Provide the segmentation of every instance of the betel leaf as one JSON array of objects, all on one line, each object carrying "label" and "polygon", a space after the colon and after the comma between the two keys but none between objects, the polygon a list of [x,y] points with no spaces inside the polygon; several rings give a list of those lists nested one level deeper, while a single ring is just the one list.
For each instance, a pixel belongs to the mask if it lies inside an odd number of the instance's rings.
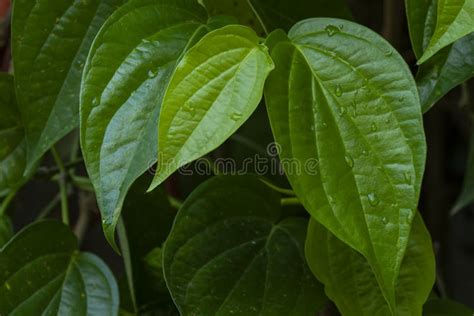
[{"label": "betel leaf", "polygon": [[425,62],[441,49],[453,43],[457,40],[470,33],[474,32],[474,1],[470,0],[438,0],[436,26],[430,41],[418,63],[421,64]]},{"label": "betel leaf", "polygon": [[259,38],[252,29],[243,26],[231,25],[211,32],[205,36],[192,48],[184,56],[179,63],[171,79],[164,98],[158,126],[158,167],[151,189],[156,187],[175,171],[184,165],[197,159],[215,149],[231,136],[249,117],[256,108],[262,98],[265,79],[273,68],[273,63],[265,47],[259,43]]},{"label": "betel leaf", "polygon": [[456,302],[446,299],[429,299],[426,303],[423,309],[423,315],[426,316],[470,316],[474,315],[474,310],[468,307]]},{"label": "betel leaf", "polygon": [[289,1],[285,0],[204,0],[203,3],[211,15],[220,14],[232,15],[238,17],[240,23],[250,26],[258,31],[262,30],[269,32],[275,29],[280,28],[287,30],[297,22],[303,19],[311,17],[332,17],[349,19],[353,18],[350,11],[344,0],[316,0],[312,1],[300,0]]},{"label": "betel leaf", "polygon": [[48,315],[117,315],[118,309],[118,292],[116,283],[112,274],[106,265],[97,257],[91,254],[78,252],[76,238],[68,227],[57,221],[41,221],[28,226],[11,239],[0,251],[0,315],[35,315],[39,314]]},{"label": "betel leaf", "polygon": [[28,165],[27,169],[31,169],[39,158],[56,142],[76,127],[79,119],[78,111],[79,107],[79,90],[83,65],[93,39],[106,18],[121,4],[123,0],[61,0],[40,0],[36,1],[26,0],[15,0],[13,6],[12,33],[13,38],[12,47],[16,89],[20,111],[25,128],[28,153]]},{"label": "betel leaf", "polygon": [[[274,45],[272,54],[276,67],[268,79],[265,91],[266,102],[275,139],[281,149],[280,160],[290,162],[283,165],[293,189],[310,214],[340,239],[364,255],[373,269],[388,301],[395,305],[395,284],[407,244],[412,219],[415,214],[424,166],[426,150],[420,105],[415,83],[409,69],[399,54],[383,39],[371,30],[351,22],[335,19],[320,18],[303,21],[291,29],[288,39]],[[299,164],[299,169],[294,168],[295,163]],[[319,169],[313,168],[316,161]]]},{"label": "betel leaf", "polygon": [[188,45],[205,32],[206,15],[204,9],[193,0],[133,0],[128,2],[113,14],[106,22],[94,41],[86,64],[81,91],[81,144],[89,176],[94,186],[103,220],[105,235],[110,243],[115,246],[114,233],[125,196],[132,183],[156,161],[157,153],[157,125],[163,95],[176,62]]},{"label": "betel leaf", "polygon": [[253,175],[245,176],[221,176],[212,178],[197,188],[188,198],[180,209],[169,237],[165,243],[163,257],[165,278],[173,298],[182,315],[292,315],[297,316],[314,315],[323,307],[326,300],[321,287],[309,270],[304,257],[304,242],[307,220],[300,218],[287,218],[282,220],[279,195]]},{"label": "betel leaf", "polygon": [[[422,106],[423,112],[427,111],[442,97],[453,88],[470,78],[474,75],[474,33],[472,33],[458,40],[453,44],[444,48],[433,56],[426,62],[420,66],[416,78]],[[428,45],[436,26],[437,4],[436,0],[425,1],[417,0],[406,0],[407,14],[410,32],[410,36],[415,54],[419,59]]]},{"label": "betel leaf", "polygon": [[[132,301],[136,302],[136,308],[142,312],[146,309],[151,307],[170,303],[171,299],[164,283],[163,277],[159,278],[155,278],[156,272],[150,269],[146,259],[152,250],[162,246],[170,231],[176,212],[171,206],[164,188],[160,187],[146,195],[146,190],[153,176],[145,174],[135,182],[128,193],[124,203],[122,214],[123,224],[125,231],[126,243],[122,240],[119,241],[122,246],[128,246],[128,251],[122,251],[126,265],[128,275],[129,286],[132,290]],[[130,255],[127,262],[126,254]]]},{"label": "betel leaf", "polygon": [[400,275],[396,284],[396,302],[395,309],[391,310],[382,293],[371,267],[363,256],[341,241],[315,220],[310,221],[305,247],[308,264],[320,281],[324,283],[326,294],[337,306],[340,312],[346,316],[403,315],[421,315],[423,305],[430,294],[435,278],[435,261],[430,236],[420,216],[418,214],[414,220],[406,253],[401,266]]},{"label": "betel leaf", "polygon": [[416,78],[422,106],[423,112],[427,112],[437,101],[453,88],[474,76],[474,32],[456,41],[453,45],[443,49],[423,64],[419,68]]},{"label": "betel leaf", "polygon": [[407,17],[410,37],[414,53],[418,59],[421,58],[431,39],[435,30],[437,17],[437,0],[405,0],[406,13]]},{"label": "betel leaf", "polygon": [[2,248],[8,241],[13,235],[13,230],[10,218],[7,215],[3,214],[4,215],[0,215],[0,248]]},{"label": "betel leaf", "polygon": [[14,86],[14,81],[12,76],[4,73],[0,73],[0,197],[6,195],[9,191],[16,190],[23,180],[23,175],[26,163],[26,147],[24,135],[24,131],[17,105]]}]

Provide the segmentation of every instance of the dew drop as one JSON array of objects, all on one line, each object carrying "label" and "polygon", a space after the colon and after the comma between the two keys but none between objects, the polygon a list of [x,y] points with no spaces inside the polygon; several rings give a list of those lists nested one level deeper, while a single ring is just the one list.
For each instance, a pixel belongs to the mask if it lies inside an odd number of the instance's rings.
[{"label": "dew drop", "polygon": [[337,97],[341,97],[343,93],[341,85],[337,85],[335,89],[335,94]]},{"label": "dew drop", "polygon": [[326,129],[328,126],[326,122],[324,122],[321,124],[323,129]]},{"label": "dew drop", "polygon": [[385,225],[386,225],[390,222],[389,221],[387,217],[383,217],[382,219],[382,223]]},{"label": "dew drop", "polygon": [[386,51],[385,54],[386,57],[389,57],[393,55],[393,50],[390,49]]},{"label": "dew drop", "polygon": [[404,100],[404,96],[400,96],[398,100],[401,102]]},{"label": "dew drop", "polygon": [[378,128],[377,127],[376,123],[372,123],[371,128],[372,131],[375,132],[376,132]]},{"label": "dew drop", "polygon": [[339,116],[343,116],[346,112],[346,108],[343,106],[342,105],[339,109]]},{"label": "dew drop", "polygon": [[94,97],[92,101],[92,106],[98,106],[100,102],[99,98],[98,97]]},{"label": "dew drop", "polygon": [[354,166],[354,162],[353,158],[349,155],[345,155],[345,160],[347,164],[350,167],[348,168],[353,168]]},{"label": "dew drop", "polygon": [[325,27],[326,33],[327,31],[328,36],[332,37],[333,36],[337,33],[341,31],[340,28],[334,25],[328,25]]},{"label": "dew drop", "polygon": [[234,112],[230,117],[233,121],[237,121],[241,119],[243,115],[241,114],[243,113],[238,112]]},{"label": "dew drop", "polygon": [[148,78],[155,78],[157,76],[157,72],[154,71],[150,69],[147,74],[148,76]]},{"label": "dew drop", "polygon": [[368,151],[367,150],[363,150],[362,153],[365,157],[366,156],[368,155]]},{"label": "dew drop", "polygon": [[367,196],[369,204],[372,206],[377,206],[379,203],[380,202],[376,194],[374,193],[369,193]]},{"label": "dew drop", "polygon": [[7,282],[5,284],[6,289],[9,291],[11,290],[10,284]]}]

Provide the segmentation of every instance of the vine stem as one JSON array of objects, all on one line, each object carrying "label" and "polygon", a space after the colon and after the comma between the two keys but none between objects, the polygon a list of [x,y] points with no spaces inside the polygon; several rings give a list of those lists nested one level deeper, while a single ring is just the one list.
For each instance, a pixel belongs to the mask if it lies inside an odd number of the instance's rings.
[{"label": "vine stem", "polygon": [[53,147],[51,151],[54,159],[59,169],[60,173],[58,180],[59,187],[60,191],[61,205],[61,211],[63,223],[69,226],[70,221],[69,220],[69,208],[68,203],[67,180],[66,182],[67,175],[67,171],[63,162],[60,156],[55,147]]},{"label": "vine stem", "polygon": [[260,182],[261,181],[269,187],[275,191],[285,195],[293,196],[297,196],[296,195],[293,190],[281,188],[277,186],[269,181],[263,178],[260,178]]},{"label": "vine stem", "polygon": [[0,216],[3,216],[8,208],[11,202],[16,195],[16,191],[12,191],[14,192],[9,193],[2,202],[1,206],[0,207]]},{"label": "vine stem", "polygon": [[301,205],[301,203],[298,198],[294,197],[290,197],[288,198],[282,198],[281,201],[281,205],[284,206]]}]

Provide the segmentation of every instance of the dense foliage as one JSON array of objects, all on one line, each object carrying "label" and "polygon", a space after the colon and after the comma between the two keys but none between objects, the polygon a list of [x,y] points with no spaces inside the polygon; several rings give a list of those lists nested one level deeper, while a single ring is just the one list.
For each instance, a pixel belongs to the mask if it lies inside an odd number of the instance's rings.
[{"label": "dense foliage", "polygon": [[[473,315],[469,308],[437,296],[434,247],[418,208],[427,150],[422,117],[449,91],[474,76],[474,0],[405,0],[406,12],[413,52],[419,63],[414,77],[413,68],[386,39],[372,30],[353,21],[351,12],[343,0],[235,0],[14,0],[11,24],[13,65],[11,74],[0,73],[0,196],[3,200],[0,212],[0,315],[278,315],[313,316],[334,305],[342,315]],[[108,266],[96,255],[81,251],[81,217],[74,226],[69,206],[71,186],[93,195],[100,211],[103,231],[111,247],[123,257],[125,275],[118,282]],[[14,235],[7,211],[18,190],[34,177],[45,177],[57,182],[62,221],[43,219],[54,206]],[[213,155],[229,138],[261,152],[259,132],[243,138],[237,131],[251,125],[264,106],[274,139],[265,152],[264,166],[244,160],[246,150],[236,146],[233,159],[218,162]],[[466,185],[453,211],[457,212],[474,200],[474,169],[467,172]],[[192,173],[189,194],[183,202],[173,195],[174,180]],[[44,157],[53,158],[57,166],[46,170]],[[194,176],[198,166],[215,175]],[[84,162],[88,177],[82,176],[76,167]]]}]

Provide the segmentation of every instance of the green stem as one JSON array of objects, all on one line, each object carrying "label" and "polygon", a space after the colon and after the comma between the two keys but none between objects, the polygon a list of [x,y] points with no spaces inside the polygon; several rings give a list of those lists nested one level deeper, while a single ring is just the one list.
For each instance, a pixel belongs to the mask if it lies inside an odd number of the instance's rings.
[{"label": "green stem", "polygon": [[12,191],[14,192],[9,193],[2,202],[1,206],[0,207],[0,216],[3,216],[8,208],[11,202],[16,195],[16,191]]},{"label": "green stem", "polygon": [[37,218],[37,220],[40,220],[46,217],[51,213],[58,204],[60,202],[60,198],[61,198],[60,194],[57,194],[46,206],[40,213]]},{"label": "green stem", "polygon": [[174,208],[178,210],[182,207],[183,203],[183,202],[177,199],[172,196],[169,195],[168,198],[170,205]]},{"label": "green stem", "polygon": [[298,198],[294,197],[289,197],[291,198],[282,198],[281,201],[281,205],[284,206],[288,206],[297,205],[301,206],[302,205]]},{"label": "green stem", "polygon": [[117,227],[117,232],[119,239],[120,248],[122,255],[124,263],[127,281],[129,288],[130,293],[130,297],[134,311],[136,312],[138,311],[136,301],[136,296],[135,291],[131,257],[130,248],[129,244],[125,225],[122,218],[120,216]]},{"label": "green stem", "polygon": [[60,171],[58,182],[60,191],[61,203],[61,209],[62,219],[64,223],[69,226],[69,208],[68,203],[67,180],[66,182],[67,175],[67,171],[61,158],[57,151],[53,146],[52,152],[54,159]]},{"label": "green stem", "polygon": [[265,34],[266,35],[267,35],[268,37],[269,33],[262,19],[251,2],[251,0],[247,0],[247,3],[248,5],[251,9],[255,15],[259,22],[262,27],[263,30]]},{"label": "green stem", "polygon": [[294,196],[296,195],[293,190],[281,188],[275,185],[267,180],[263,178],[260,178],[260,182],[261,181],[269,187],[275,191],[285,195]]}]

